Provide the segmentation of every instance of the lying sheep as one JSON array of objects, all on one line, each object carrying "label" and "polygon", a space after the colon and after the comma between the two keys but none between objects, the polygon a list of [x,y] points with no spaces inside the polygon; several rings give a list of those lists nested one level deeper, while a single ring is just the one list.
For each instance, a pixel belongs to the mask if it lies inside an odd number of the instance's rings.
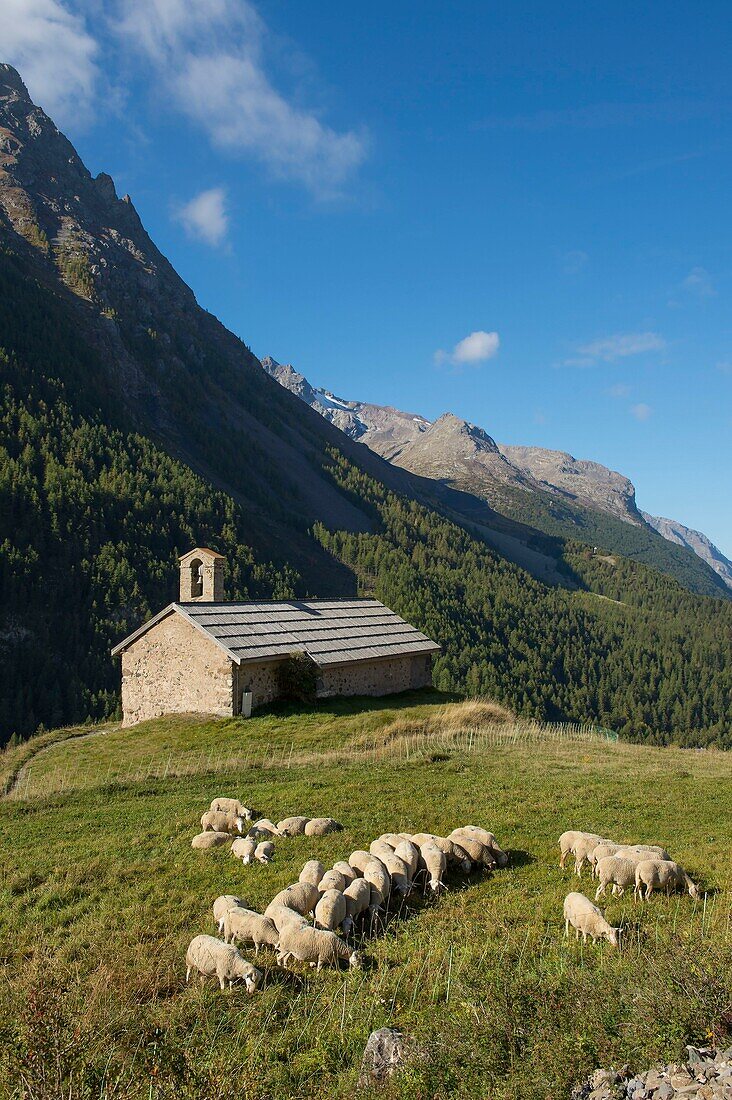
[{"label": "lying sheep", "polygon": [[305,825],[305,836],[311,836],[318,837],[327,835],[333,832],[342,830],[343,826],[338,822],[331,818],[313,818]]},{"label": "lying sheep", "polygon": [[567,858],[570,854],[575,854],[576,845],[584,838],[593,838],[597,844],[602,843],[602,838],[597,834],[573,830],[563,832],[559,838],[560,856],[560,862],[559,866],[563,869]]},{"label": "lying sheep", "polygon": [[349,932],[353,922],[348,915],[348,907],[344,893],[335,889],[328,889],[322,893],[315,910],[315,927],[323,930],[336,931],[342,926],[345,934]]},{"label": "lying sheep", "polygon": [[394,851],[395,856],[402,860],[407,865],[410,882],[414,879],[419,867],[420,855],[420,848],[411,841],[402,840]]},{"label": "lying sheep", "polygon": [[334,863],[332,870],[337,871],[342,874],[347,884],[356,880],[359,876],[355,870],[346,860],[341,860]]},{"label": "lying sheep", "polygon": [[244,818],[239,815],[233,814],[223,811],[217,811],[209,810],[204,813],[201,818],[201,828],[203,832],[209,831],[231,833],[237,832],[242,833],[244,824]]},{"label": "lying sheep", "polygon": [[364,869],[363,878],[378,889],[384,902],[388,899],[391,891],[391,878],[384,864],[379,860],[372,856]]},{"label": "lying sheep", "polygon": [[234,816],[240,816],[248,821],[253,819],[253,811],[242,803],[239,799],[226,797],[219,797],[213,799],[209,808],[213,811],[225,812]]},{"label": "lying sheep", "polygon": [[186,982],[188,982],[192,971],[196,970],[201,976],[202,980],[208,977],[216,976],[223,992],[227,981],[231,990],[235,981],[242,980],[248,993],[253,993],[261,983],[262,973],[245,960],[234,946],[208,935],[197,935],[190,943],[186,953]]},{"label": "lying sheep", "polygon": [[319,889],[306,882],[298,882],[287,887],[277,894],[265,911],[266,916],[270,915],[270,908],[284,906],[297,912],[304,916],[313,912],[320,897]]},{"label": "lying sheep", "polygon": [[287,926],[281,933],[278,962],[285,967],[292,958],[309,963],[320,971],[324,965],[338,966],[340,962],[348,962],[350,968],[359,968],[362,964],[361,954],[352,950],[344,941],[332,932],[309,927],[299,929]]},{"label": "lying sheep", "polygon": [[323,863],[317,860],[309,860],[304,865],[299,876],[299,881],[307,883],[317,887],[322,878],[325,873],[325,867]]},{"label": "lying sheep", "polygon": [[293,927],[298,928],[309,927],[309,922],[307,918],[298,912],[286,906],[280,904],[274,905],[270,904],[265,911],[265,916],[272,921],[280,934],[286,927]]},{"label": "lying sheep", "polygon": [[277,823],[277,828],[283,837],[292,837],[300,835],[304,835],[306,826],[310,818],[302,816],[293,816],[282,820]]},{"label": "lying sheep", "polygon": [[213,912],[214,920],[220,932],[223,930],[223,925],[224,917],[229,908],[236,906],[237,907],[246,908],[246,901],[240,897],[232,895],[221,895],[213,902]]},{"label": "lying sheep", "polygon": [[444,879],[447,861],[444,852],[433,842],[427,841],[419,849],[420,862],[427,872],[428,882],[425,886],[425,893],[428,885],[435,895],[445,888]]},{"label": "lying sheep", "polygon": [[257,846],[255,841],[249,837],[236,837],[231,846],[231,854],[237,858],[241,859],[244,865],[250,864],[255,854]]},{"label": "lying sheep", "polygon": [[193,837],[191,843],[192,848],[205,850],[221,846],[231,842],[231,835],[227,832],[217,832],[205,831]]},{"label": "lying sheep", "polygon": [[249,832],[249,835],[256,838],[277,837],[283,836],[276,825],[268,819],[262,818],[255,822]]},{"label": "lying sheep", "polygon": [[322,893],[329,890],[334,890],[342,892],[347,884],[345,876],[338,871],[331,869],[323,875],[318,884],[318,890]]},{"label": "lying sheep", "polygon": [[374,858],[371,853],[363,850],[357,850],[352,852],[347,861],[357,874],[363,876],[364,870],[370,861]]},{"label": "lying sheep", "polygon": [[230,907],[224,915],[223,931],[225,943],[240,942],[254,944],[256,956],[261,945],[267,945],[277,947],[279,940],[279,931],[272,920],[252,910],[238,907]]},{"label": "lying sheep", "polygon": [[273,861],[275,852],[275,846],[273,842],[269,841],[264,841],[257,844],[254,854],[254,858],[259,862],[263,864],[271,863]]},{"label": "lying sheep", "polygon": [[607,921],[598,907],[582,894],[577,892],[571,892],[566,897],[564,903],[565,937],[569,934],[570,924],[575,930],[577,940],[581,932],[585,943],[589,934],[595,944],[600,937],[605,939],[613,946],[619,946],[619,928],[613,928]]},{"label": "lying sheep", "polygon": [[[692,880],[681,865],[673,861],[657,859],[649,859],[639,863],[635,870],[635,885],[634,896],[639,899],[648,899],[655,888],[664,890],[669,897],[673,890],[685,887],[692,898],[697,898],[701,895],[699,888]],[[642,892],[645,885],[645,896]]]},{"label": "lying sheep", "polygon": [[609,855],[597,861],[595,865],[595,872],[600,884],[597,889],[595,897],[596,902],[603,895],[607,886],[612,884],[612,894],[619,896],[623,894],[626,887],[633,886],[635,881],[636,862],[632,859],[623,858],[618,855]]}]

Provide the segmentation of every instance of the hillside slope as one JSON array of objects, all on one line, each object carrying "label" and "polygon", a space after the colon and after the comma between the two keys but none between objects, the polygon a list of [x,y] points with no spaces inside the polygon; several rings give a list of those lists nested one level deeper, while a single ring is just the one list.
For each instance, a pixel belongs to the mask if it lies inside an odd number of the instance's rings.
[{"label": "hillside slope", "polygon": [[576,539],[632,558],[670,574],[695,593],[723,596],[728,594],[717,560],[703,540],[667,539],[666,532],[637,509],[634,484],[623,475],[591,460],[579,460],[567,453],[538,447],[498,444],[483,428],[446,412],[432,423],[419,415],[392,408],[341,398],[315,387],[295,369],[267,357],[261,363],[267,373],[346,434],[404,470],[447,484],[483,500],[501,515],[556,537]]},{"label": "hillside slope", "polygon": [[732,563],[707,536],[676,521],[642,512],[644,520],[662,535],[667,540],[692,550],[706,561],[722,579],[728,587],[732,589]]},{"label": "hillside slope", "polygon": [[[490,736],[458,726],[451,737],[419,737],[442,704],[405,699],[400,704],[334,703],[316,713],[279,712],[253,719],[197,723],[187,718],[146,724],[137,733],[112,728],[85,742],[66,742],[44,766],[61,781],[53,793],[39,788],[0,803],[0,933],[4,947],[4,980],[0,986],[0,1076],[9,1095],[20,1094],[31,1073],[33,1095],[171,1100],[238,1095],[251,1099],[353,1097],[361,1053],[371,1029],[398,1026],[430,1055],[413,1064],[395,1095],[504,1100],[566,1100],[573,1084],[600,1064],[640,1066],[678,1060],[687,1042],[702,1043],[710,1032],[728,1047],[732,945],[729,938],[732,757],[630,746],[576,733],[507,728]],[[450,877],[450,890],[433,903],[415,892],[382,931],[361,940],[370,964],[361,973],[278,969],[267,947],[255,959],[266,975],[262,993],[220,993],[215,983],[185,985],[184,950],[194,934],[215,934],[210,905],[222,892],[243,896],[258,911],[314,856],[329,865],[389,829],[444,831],[470,822],[492,829],[512,857],[508,867],[490,876]],[[625,927],[623,951],[563,939],[562,898],[588,880],[558,869],[557,837],[572,823],[618,839],[666,843],[708,894],[706,904],[683,895],[635,904],[630,893],[604,901],[608,919]],[[189,846],[203,808],[222,793],[244,796],[276,820],[291,813],[332,814],[344,824],[343,833],[279,841],[272,865],[244,867],[225,850],[198,853]]]}]

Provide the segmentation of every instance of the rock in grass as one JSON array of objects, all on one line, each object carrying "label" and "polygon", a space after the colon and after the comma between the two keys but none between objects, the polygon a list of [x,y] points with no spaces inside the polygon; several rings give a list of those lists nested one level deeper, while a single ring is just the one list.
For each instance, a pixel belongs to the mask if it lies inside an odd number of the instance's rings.
[{"label": "rock in grass", "polygon": [[361,1088],[386,1083],[406,1061],[406,1052],[403,1034],[396,1029],[385,1027],[371,1032],[365,1047],[357,1086]]}]

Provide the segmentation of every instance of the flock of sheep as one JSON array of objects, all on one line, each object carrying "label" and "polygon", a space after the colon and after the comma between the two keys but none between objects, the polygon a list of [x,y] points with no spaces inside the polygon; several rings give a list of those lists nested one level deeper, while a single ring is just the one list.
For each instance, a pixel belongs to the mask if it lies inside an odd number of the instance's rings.
[{"label": "flock of sheep", "polygon": [[[674,861],[665,849],[655,845],[619,844],[601,837],[597,834],[578,831],[566,831],[559,837],[560,867],[564,869],[567,858],[572,854],[575,859],[575,873],[581,878],[583,866],[591,866],[593,876],[599,880],[595,896],[595,902],[604,894],[607,887],[611,886],[613,895],[621,896],[627,887],[634,886],[634,898],[647,901],[654,889],[664,890],[668,897],[675,889],[686,889],[692,898],[699,897],[699,889],[681,865]],[[565,935],[568,935],[570,924],[575,930],[577,939],[582,934],[584,942],[590,936],[594,942],[603,937],[614,946],[618,946],[620,929],[611,926],[597,906],[580,892],[570,892],[564,902]]]},{"label": "flock of sheep", "polygon": [[[306,861],[297,881],[279,892],[261,914],[246,907],[244,899],[234,895],[222,895],[215,900],[212,913],[222,939],[202,934],[192,940],[186,952],[187,983],[195,970],[204,979],[217,976],[221,990],[242,980],[248,992],[254,992],[261,984],[263,973],[242,957],[236,944],[254,945],[256,956],[263,945],[276,949],[278,964],[286,968],[294,959],[320,969],[326,965],[359,968],[364,960],[349,941],[355,933],[387,913],[392,898],[404,899],[419,885],[436,896],[445,888],[447,868],[467,874],[475,867],[490,870],[507,865],[508,858],[491,832],[470,824],[456,829],[446,837],[428,833],[385,833],[370,844],[368,851],[358,850],[328,869],[316,858]],[[246,837],[237,836],[231,850],[247,863],[253,858],[268,862],[273,856],[273,841],[259,839],[263,836],[325,835],[342,827],[331,818],[290,817],[275,824],[264,818],[252,824]],[[217,798],[201,819],[203,832],[194,840],[194,847],[210,847],[225,841],[203,843],[204,836],[220,836],[231,842],[232,833],[243,834],[244,826],[256,815],[236,799]],[[262,845],[269,845],[267,853],[257,854]]]}]

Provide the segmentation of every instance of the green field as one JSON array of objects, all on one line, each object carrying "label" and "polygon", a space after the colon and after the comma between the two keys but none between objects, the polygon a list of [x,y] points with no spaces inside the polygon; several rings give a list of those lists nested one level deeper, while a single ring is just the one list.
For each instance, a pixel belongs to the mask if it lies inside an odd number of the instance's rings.
[{"label": "green field", "polygon": [[[586,730],[504,725],[444,729],[445,702],[434,695],[375,702],[343,701],[306,714],[283,710],[244,720],[161,719],[126,731],[113,726],[46,735],[41,751],[26,763],[28,745],[4,753],[0,778],[11,778],[11,793],[0,802],[2,969],[0,984],[0,1097],[78,1099],[347,1097],[353,1095],[362,1048],[371,1029],[388,1024],[402,1028],[427,1053],[400,1076],[391,1096],[566,1099],[571,1084],[599,1065],[630,1063],[637,1068],[679,1057],[685,1043],[730,1035],[732,970],[731,916],[732,756],[714,751],[647,748],[608,741]],[[491,828],[511,855],[510,867],[491,876],[457,880],[437,903],[413,897],[383,933],[364,944],[369,966],[362,972],[279,972],[272,953],[260,955],[267,977],[261,994],[219,993],[217,984],[185,986],[184,952],[192,935],[214,931],[210,904],[219,893],[239,893],[261,911],[276,891],[294,880],[307,857],[333,862],[387,830],[448,831],[467,822]],[[578,880],[558,867],[557,836],[566,828],[592,829],[614,838],[664,843],[705,889],[704,899],[658,897],[642,907],[628,897],[607,901],[607,916],[625,927],[623,951],[563,940],[562,900]],[[346,828],[330,837],[280,840],[274,865],[245,868],[225,851],[197,852],[189,847],[201,813],[216,794],[237,794],[275,820],[296,813],[336,816]]]}]

